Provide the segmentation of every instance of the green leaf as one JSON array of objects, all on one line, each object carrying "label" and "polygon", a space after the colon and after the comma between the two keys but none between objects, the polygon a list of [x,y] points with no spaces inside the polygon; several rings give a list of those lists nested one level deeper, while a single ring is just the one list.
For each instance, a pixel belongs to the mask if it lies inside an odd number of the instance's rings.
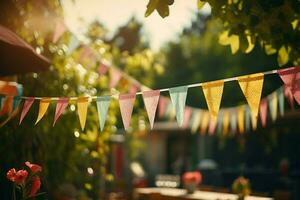
[{"label": "green leaf", "polygon": [[147,17],[153,13],[153,12],[156,8],[159,1],[160,0],[149,0],[148,5],[147,3],[147,8],[145,13],[145,17]]},{"label": "green leaf", "polygon": [[205,5],[206,1],[201,0],[197,0],[197,6],[199,10]]},{"label": "green leaf", "polygon": [[169,16],[169,9],[168,2],[164,0],[159,0],[158,4],[156,8],[156,9],[161,17],[164,18],[168,16]]},{"label": "green leaf", "polygon": [[283,46],[279,49],[278,54],[277,60],[280,66],[282,66],[286,64],[288,62],[289,58],[289,54],[287,48],[284,46]]},{"label": "green leaf", "polygon": [[255,45],[255,39],[251,38],[252,37],[248,35],[247,37],[248,43],[249,44],[247,50],[246,48],[245,53],[249,53],[254,49]]},{"label": "green leaf", "polygon": [[230,38],[230,43],[232,54],[235,54],[238,50],[240,45],[239,36],[237,35],[231,35]]},{"label": "green leaf", "polygon": [[265,51],[267,55],[271,55],[277,52],[278,51],[271,46],[273,45],[265,45]]}]

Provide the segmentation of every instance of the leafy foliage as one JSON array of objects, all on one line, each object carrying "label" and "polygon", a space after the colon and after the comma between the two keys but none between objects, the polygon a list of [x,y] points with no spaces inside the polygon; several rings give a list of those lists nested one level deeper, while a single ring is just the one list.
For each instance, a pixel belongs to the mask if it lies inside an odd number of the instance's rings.
[{"label": "leafy foliage", "polygon": [[[269,55],[277,53],[277,60],[280,66],[286,65],[290,63],[295,65],[300,63],[300,28],[299,24],[300,16],[300,2],[297,0],[271,0],[263,1],[257,0],[253,1],[241,0],[197,0],[198,8],[201,9],[206,2],[211,6],[211,14],[213,18],[220,19],[223,25],[223,30],[220,34],[220,43],[224,45],[230,45],[232,53],[234,54],[239,50],[245,53],[251,52],[255,45],[260,45],[265,51]],[[150,15],[156,7],[156,10],[161,3],[165,7],[169,5],[164,1],[158,1],[150,0],[146,12],[146,16]],[[161,15],[162,17],[166,17],[165,15]]]},{"label": "leafy foliage", "polygon": [[[53,44],[51,41],[57,20],[63,20],[62,10],[59,1],[42,0],[37,5],[35,1],[9,1],[0,3],[1,23],[7,25],[43,54],[50,58],[52,65],[49,71],[37,74],[29,74],[18,77],[18,82],[24,85],[24,96],[35,96],[50,97],[55,96],[64,97],[101,95],[127,93],[132,84],[125,78],[121,79],[117,87],[110,91],[109,84],[111,74],[100,75],[96,72],[101,62],[108,61],[112,63],[113,67],[119,68],[131,75],[138,77],[140,81],[150,86],[152,85],[153,77],[162,72],[161,67],[157,63],[157,55],[147,48],[147,43],[142,41],[140,37],[141,26],[135,21],[130,21],[125,35],[136,35],[136,42],[132,49],[143,47],[140,51],[126,49],[113,43],[107,42],[106,29],[98,22],[91,23],[84,37],[86,43],[81,45],[73,51],[69,51],[69,45],[74,35],[70,32],[66,32],[60,39],[58,43]],[[95,102],[91,102],[88,108],[87,124],[84,131],[81,131],[76,110],[76,102],[71,102],[69,106],[53,128],[52,124],[55,110],[55,102],[51,103],[46,114],[38,124],[34,126],[38,110],[38,101],[35,102],[21,125],[18,125],[19,115],[1,128],[0,166],[4,169],[14,166],[18,166],[26,160],[37,161],[43,166],[45,174],[42,181],[46,183],[46,191],[51,197],[59,194],[61,186],[71,184],[77,189],[86,193],[94,199],[100,196],[105,188],[105,181],[113,179],[107,166],[110,147],[110,135],[116,133],[118,127],[122,128],[119,110],[118,101],[113,99],[110,106],[104,131],[99,134],[99,126]],[[146,126],[140,127],[138,122],[145,121],[145,110],[136,108],[132,121],[132,131],[127,134],[130,139],[128,149],[138,145],[134,141],[136,130],[145,129]],[[1,191],[8,191],[7,184],[2,184],[5,180],[0,179]],[[90,49],[92,56],[82,57],[86,47]],[[88,173],[87,168],[93,168],[93,174]],[[4,177],[5,170],[1,171],[0,177]],[[120,32],[118,38],[126,37]],[[137,105],[142,104],[139,98]],[[10,15],[16,13],[15,18]],[[128,155],[134,159],[135,155]]]}]

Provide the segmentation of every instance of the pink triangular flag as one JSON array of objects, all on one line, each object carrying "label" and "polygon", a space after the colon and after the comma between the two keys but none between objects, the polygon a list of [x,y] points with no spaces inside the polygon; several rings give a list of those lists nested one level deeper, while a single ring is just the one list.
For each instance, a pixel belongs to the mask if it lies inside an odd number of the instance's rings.
[{"label": "pink triangular flag", "polygon": [[130,86],[129,93],[137,93],[140,89],[140,85],[138,83],[134,83]]},{"label": "pink triangular flag", "polygon": [[184,117],[183,126],[181,127],[186,128],[190,125],[189,124],[192,112],[192,108],[187,106],[186,105],[184,113]]},{"label": "pink triangular flag", "polygon": [[33,97],[29,97],[28,99],[27,97],[24,103],[22,112],[20,117],[19,124],[19,126],[22,122],[24,118],[28,112],[32,105],[34,101],[34,98]]},{"label": "pink triangular flag", "polygon": [[58,21],[55,28],[55,32],[54,33],[52,42],[55,43],[56,43],[66,30],[66,27],[64,23],[60,21]]},{"label": "pink triangular flag", "polygon": [[159,116],[161,119],[164,115],[167,107],[168,101],[169,100],[165,97],[161,97],[159,100]]},{"label": "pink triangular flag", "polygon": [[278,70],[278,73],[281,78],[286,86],[289,87],[294,97],[298,104],[300,104],[300,67],[292,67],[290,68]]},{"label": "pink triangular flag", "polygon": [[158,90],[154,90],[152,91],[146,91],[142,93],[143,98],[146,109],[148,116],[150,124],[151,130],[153,127],[154,121],[156,112],[159,99],[160,93],[160,91]]},{"label": "pink triangular flag", "polygon": [[267,112],[268,102],[266,98],[265,98],[261,100],[260,105],[260,116],[262,127],[265,127],[266,126],[267,116]]},{"label": "pink triangular flag", "polygon": [[56,105],[56,109],[55,114],[53,126],[54,126],[56,122],[61,115],[64,111],[68,104],[69,99],[67,98],[59,98]]},{"label": "pink triangular flag", "polygon": [[136,94],[122,94],[124,95],[119,95],[119,102],[121,114],[123,123],[125,130],[129,127],[132,114],[134,102],[135,100]]},{"label": "pink triangular flag", "polygon": [[209,135],[213,135],[213,134],[215,131],[217,123],[217,120],[209,120],[209,124],[208,131]]},{"label": "pink triangular flag", "polygon": [[292,92],[290,87],[285,85],[284,86],[284,94],[286,98],[287,98],[290,105],[293,111],[294,110],[295,110],[294,104],[294,100]]},{"label": "pink triangular flag", "polygon": [[110,73],[110,81],[109,86],[110,88],[114,88],[118,83],[122,77],[122,75],[121,71],[118,70],[114,68],[111,68]]},{"label": "pink triangular flag", "polygon": [[85,44],[82,50],[80,55],[79,62],[80,63],[82,64],[86,59],[88,57],[90,62],[90,60],[92,60],[96,59],[95,58],[93,53],[90,47],[86,45]]},{"label": "pink triangular flag", "polygon": [[101,63],[98,68],[98,71],[99,75],[103,75],[106,74],[109,68],[108,66],[102,63]]}]

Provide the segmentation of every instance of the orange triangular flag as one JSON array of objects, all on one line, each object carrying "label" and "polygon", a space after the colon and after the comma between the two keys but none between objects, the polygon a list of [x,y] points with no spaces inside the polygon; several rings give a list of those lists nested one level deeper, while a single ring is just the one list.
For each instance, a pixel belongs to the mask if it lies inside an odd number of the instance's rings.
[{"label": "orange triangular flag", "polygon": [[209,123],[209,119],[210,121],[209,116],[209,112],[203,112],[201,123],[200,127],[200,131],[201,135],[204,135],[206,133]]},{"label": "orange triangular flag", "polygon": [[224,82],[223,80],[219,80],[221,81],[216,81],[212,82],[204,83],[202,87],[210,114],[210,116],[211,120],[215,121],[216,123],[219,110],[222,97]]},{"label": "orange triangular flag", "polygon": [[240,77],[238,79],[239,84],[244,95],[248,103],[251,110],[251,117],[253,126],[256,127],[257,119],[260,103],[261,96],[264,78],[264,74],[262,73],[258,73],[256,74],[248,75]]},{"label": "orange triangular flag", "polygon": [[224,110],[223,115],[223,134],[226,135],[227,135],[229,128],[230,117],[229,113],[230,114],[228,110]]},{"label": "orange triangular flag", "polygon": [[238,121],[237,119],[238,124],[238,128],[240,133],[244,133],[244,108],[245,110],[244,106],[239,106],[241,107],[238,107],[237,113]]},{"label": "orange triangular flag", "polygon": [[51,98],[43,98],[40,100],[39,109],[38,117],[35,124],[37,124],[42,118],[45,114],[48,108],[51,101]]},{"label": "orange triangular flag", "polygon": [[84,130],[86,121],[87,111],[88,104],[89,98],[87,97],[78,97],[77,102],[77,110],[79,118],[80,123],[82,130]]}]

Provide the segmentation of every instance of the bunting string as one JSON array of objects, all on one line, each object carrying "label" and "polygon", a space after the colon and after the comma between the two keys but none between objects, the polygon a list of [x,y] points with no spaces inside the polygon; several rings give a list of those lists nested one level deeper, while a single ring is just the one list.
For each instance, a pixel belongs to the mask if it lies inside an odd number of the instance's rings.
[{"label": "bunting string", "polygon": [[[172,119],[176,118],[179,127],[186,128],[190,128],[193,133],[198,131],[202,134],[206,133],[213,134],[216,132],[226,135],[229,131],[243,133],[249,131],[252,123],[252,129],[255,130],[257,126],[257,118],[260,117],[262,126],[266,126],[268,107],[270,112],[272,121],[277,119],[278,105],[281,117],[284,113],[284,97],[286,97],[294,110],[294,99],[300,105],[300,67],[293,67],[234,77],[214,81],[197,83],[168,88],[163,88],[154,90],[142,84],[136,79],[110,64],[106,64],[98,58],[90,47],[83,45],[80,59],[80,63],[84,60],[88,60],[92,62],[100,62],[98,73],[102,75],[109,72],[110,77],[109,88],[115,88],[123,77],[132,85],[128,93],[115,95],[75,97],[32,97],[22,96],[22,93],[12,96],[8,95],[0,96],[0,113],[5,100],[10,102],[9,109],[15,112],[20,103],[21,99],[25,100],[19,123],[20,125],[35,100],[39,100],[39,111],[35,125],[41,120],[46,113],[49,105],[51,101],[56,101],[56,107],[53,126],[60,117],[70,101],[77,101],[77,111],[81,128],[84,130],[87,116],[87,112],[89,103],[94,100],[96,101],[99,121],[100,125],[100,132],[104,128],[106,117],[109,107],[112,98],[118,99],[123,123],[125,130],[129,128],[130,122],[135,100],[137,95],[142,95],[147,113],[151,129],[153,128],[157,107],[159,111],[159,117],[168,117]],[[234,81],[238,81],[242,92],[247,100],[248,105],[241,105],[234,107],[220,109],[224,83]],[[208,110],[190,107],[185,105],[188,91],[189,88],[195,88],[202,87],[207,104]],[[285,85],[261,100],[264,76],[278,73]],[[68,28],[60,21],[57,25],[55,34],[52,41],[56,43]],[[80,42],[75,35],[71,35],[68,48],[67,56],[80,46]],[[169,92],[170,99],[159,95],[163,92]]]},{"label": "bunting string", "polygon": [[[202,85],[206,84],[210,82],[199,82],[201,83],[197,83],[186,85],[181,85],[188,88],[192,88],[204,86]],[[237,79],[244,76],[244,75],[242,76],[238,76],[224,79],[216,80],[217,81],[230,82],[235,81],[239,80]],[[260,72],[261,74],[266,75],[277,74],[278,72],[278,70],[269,70],[271,71]],[[31,97],[21,96],[18,98],[25,99],[30,99],[34,98],[36,100],[40,100],[46,97]],[[172,87],[168,88],[158,89],[155,89],[160,91],[160,93],[169,91]],[[50,98],[52,101],[56,101],[63,97],[48,97],[46,98]],[[81,97],[64,97],[67,98],[71,101],[73,100],[77,101],[76,100]],[[94,100],[96,100],[98,96],[89,96],[89,99]],[[136,95],[141,95],[144,93],[141,91],[137,92],[136,91]],[[114,95],[105,95],[108,96],[114,97]],[[254,75],[255,73],[253,74],[248,74],[250,75]],[[151,90],[150,87],[149,90]],[[182,86],[177,86],[180,87]],[[8,95],[7,97],[9,97]]]}]

